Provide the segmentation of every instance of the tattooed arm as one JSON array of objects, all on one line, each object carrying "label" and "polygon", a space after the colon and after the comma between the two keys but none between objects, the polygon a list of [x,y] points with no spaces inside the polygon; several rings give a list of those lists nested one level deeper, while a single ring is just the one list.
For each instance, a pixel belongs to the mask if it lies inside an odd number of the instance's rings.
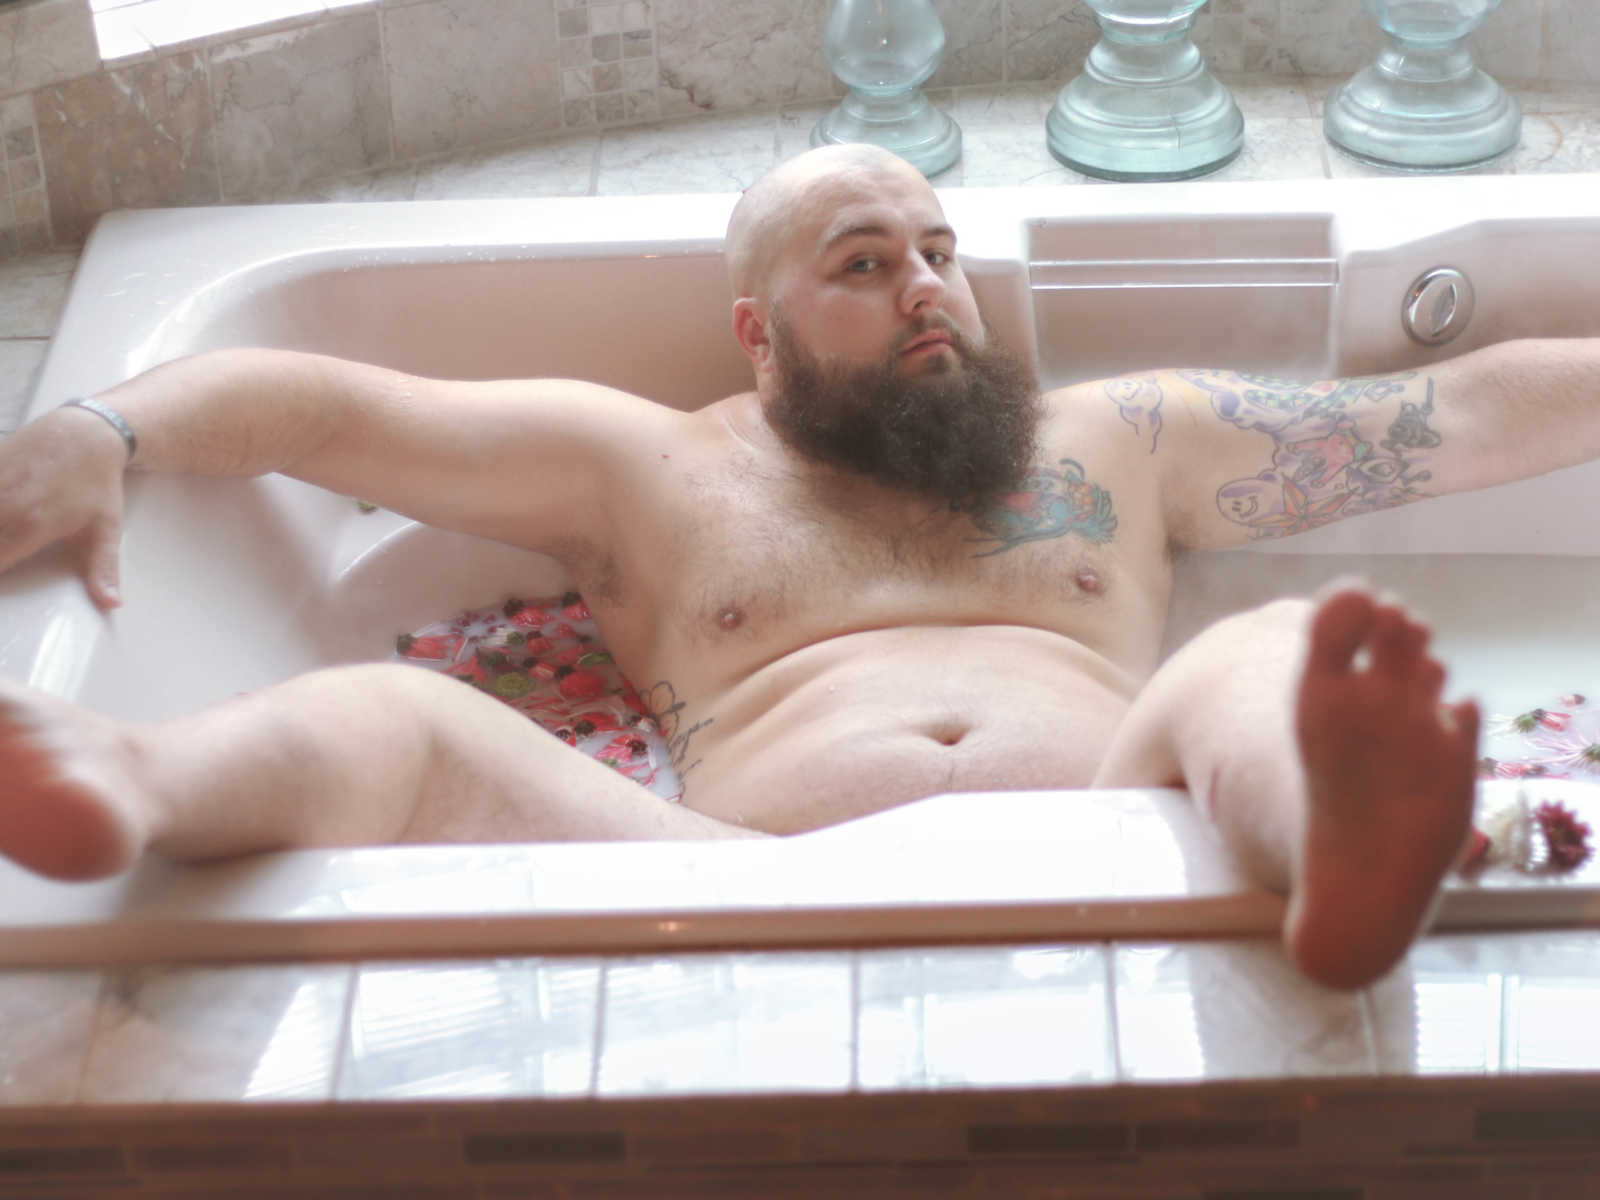
[{"label": "tattooed arm", "polygon": [[1425,368],[1391,375],[1307,382],[1207,369],[1161,371],[1100,383],[1104,405],[1114,405],[1130,439],[1138,439],[1160,477],[1165,515],[1175,546],[1210,549],[1300,532],[1340,519],[1437,495],[1501,483],[1600,457],[1600,339],[1508,342]]}]

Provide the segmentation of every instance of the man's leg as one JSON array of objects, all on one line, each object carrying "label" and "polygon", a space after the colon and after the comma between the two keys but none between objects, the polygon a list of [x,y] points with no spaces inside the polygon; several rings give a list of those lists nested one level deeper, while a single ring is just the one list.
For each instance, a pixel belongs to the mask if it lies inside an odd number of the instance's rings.
[{"label": "man's leg", "polygon": [[1283,934],[1287,951],[1306,974],[1330,986],[1361,987],[1399,961],[1429,914],[1438,884],[1462,852],[1472,816],[1478,713],[1474,703],[1440,706],[1444,669],[1425,652],[1429,631],[1395,606],[1379,602],[1360,589],[1344,588],[1318,602],[1282,601],[1221,621],[1196,637],[1161,667],[1130,711],[1096,777],[1096,786],[1186,785],[1251,873],[1290,898]]},{"label": "man's leg", "polygon": [[84,879],[116,873],[147,849],[184,862],[293,847],[418,842],[599,840],[744,836],[750,833],[665,801],[545,733],[519,714],[454,679],[404,665],[370,665],[317,672],[173,721],[150,725],[123,723],[12,685],[0,684],[0,853],[46,875]]}]

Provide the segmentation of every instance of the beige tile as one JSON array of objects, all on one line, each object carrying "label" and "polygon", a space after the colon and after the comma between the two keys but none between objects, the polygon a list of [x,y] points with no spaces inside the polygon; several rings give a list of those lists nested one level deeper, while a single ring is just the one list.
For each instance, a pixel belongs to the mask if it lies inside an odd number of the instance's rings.
[{"label": "beige tile", "polygon": [[[13,430],[21,424],[23,413],[30,398],[49,345],[47,340],[0,340],[0,432]],[[0,1028],[5,1028],[4,1022],[0,1022]]]},{"label": "beige tile", "polygon": [[265,202],[284,203],[339,202],[392,202],[413,200],[417,182],[418,169],[415,165],[407,164],[402,166],[341,176],[333,176],[308,181],[295,187],[256,198]]},{"label": "beige tile", "polygon": [[457,154],[441,161],[419,165],[414,197],[423,200],[496,197],[581,196],[590,192],[600,137],[591,134],[564,137],[551,142],[524,146],[500,147]]},{"label": "beige tile", "polygon": [[32,3],[8,6],[0,11],[0,95],[10,95],[69,80],[95,71],[101,63],[88,4],[83,0],[36,0]]},{"label": "beige tile", "polygon": [[219,166],[224,197],[233,201],[319,177],[383,166],[393,157],[388,98],[376,12],[361,12],[344,19],[290,31],[243,39],[209,49]]},{"label": "beige tile", "polygon": [[828,8],[827,0],[798,0],[777,6],[764,0],[655,0],[653,7],[660,78],[660,110],[665,118],[704,112],[723,112],[817,100],[842,93],[822,55],[822,35]]},{"label": "beige tile", "polygon": [[1600,14],[1592,4],[1585,4],[1578,0],[1549,0],[1545,17],[1546,42],[1540,78],[1572,82],[1600,82],[1600,66],[1596,62],[1595,46],[1600,43]]},{"label": "beige tile", "polygon": [[113,973],[103,996],[79,1098],[84,1103],[330,1099],[352,968],[346,965],[313,966],[287,965],[208,969],[152,968]]},{"label": "beige tile", "polygon": [[1192,31],[1192,40],[1212,70],[1222,72],[1258,72],[1287,70],[1287,63],[1281,49],[1280,12],[1278,0],[1213,0],[1198,12]]},{"label": "beige tile", "polygon": [[597,962],[581,960],[486,961],[364,967],[358,972],[338,1088],[339,1099],[356,1100],[444,1097],[579,1096],[590,1092],[593,1076],[600,970]]},{"label": "beige tile", "polygon": [[1120,1063],[1124,1081],[1249,1079],[1368,1074],[1375,1070],[1375,1059],[1362,996],[1323,991],[1300,976],[1274,940],[1223,940],[1159,945],[1120,944],[1115,949],[1115,1005]]},{"label": "beige tile", "polygon": [[963,163],[966,186],[1050,186],[1073,185],[1085,182],[1085,177],[1056,160],[1049,150],[1045,126],[1042,119],[1039,123],[1006,128],[982,127],[964,130]]},{"label": "beige tile", "polygon": [[44,972],[0,971],[0,1111],[13,1106],[70,1103],[74,1098],[90,1039],[101,982],[97,971],[59,971]]},{"label": "beige tile", "polygon": [[395,152],[403,160],[515,137],[520,134],[559,129],[563,118],[555,14],[549,3],[526,0],[431,0],[417,5],[384,9],[382,15],[393,107]]},{"label": "beige tile", "polygon": [[1247,122],[1258,119],[1301,119],[1321,114],[1312,112],[1312,102],[1303,81],[1294,76],[1253,73],[1238,74],[1218,71],[1218,77],[1234,98]]},{"label": "beige tile", "polygon": [[0,266],[0,338],[47,338],[54,335],[79,257],[78,252],[68,251],[30,255]]},{"label": "beige tile", "polygon": [[1004,79],[1005,49],[1003,14],[1004,0],[933,0],[944,30],[946,43],[939,67],[924,86],[931,88],[998,84]]},{"label": "beige tile", "polygon": [[710,117],[606,132],[600,143],[596,195],[683,192],[732,192],[744,189],[775,162],[775,115],[759,113],[725,117]]},{"label": "beige tile", "polygon": [[1034,80],[1053,80],[1063,84],[1081,71],[1088,54],[1099,38],[1099,29],[1087,4],[1063,3],[1058,0],[1006,0],[1008,12],[1005,79],[1012,83]]},{"label": "beige tile", "polygon": [[963,129],[964,134],[982,130],[1023,133],[1035,128],[1042,131],[1046,119],[1061,89],[1061,85],[1047,82],[1021,83],[962,88],[955,92],[951,112]]},{"label": "beige tile", "polygon": [[62,245],[80,243],[96,216],[115,208],[215,203],[220,197],[205,61],[199,53],[184,53],[156,61],[98,74],[35,94],[35,103],[55,236]]},{"label": "beige tile", "polygon": [[671,958],[611,960],[605,970],[599,1092],[603,1095],[628,1095],[748,1092],[843,1091],[851,1081],[851,961],[848,954],[754,953],[735,955],[682,955]]},{"label": "beige tile", "polygon": [[1110,1024],[1107,951],[1102,945],[1021,947],[957,947],[859,952],[857,1082],[864,1089],[913,1087],[1034,1086],[1114,1082],[1116,1071]]},{"label": "beige tile", "polygon": [[1214,181],[1284,179],[1322,179],[1328,176],[1321,119],[1301,117],[1292,119],[1280,118],[1246,119],[1244,131],[1244,146],[1239,156],[1228,166],[1203,178]]},{"label": "beige tile", "polygon": [[1373,59],[1383,39],[1379,30],[1360,4],[1332,4],[1322,0],[1281,0],[1279,44],[1289,70],[1299,74],[1348,75]]},{"label": "beige tile", "polygon": [[[1547,56],[1544,40],[1547,0],[1504,0],[1472,36],[1471,44],[1480,65],[1503,83],[1536,79],[1541,76]],[[1565,7],[1573,0],[1558,0],[1559,7]]]}]

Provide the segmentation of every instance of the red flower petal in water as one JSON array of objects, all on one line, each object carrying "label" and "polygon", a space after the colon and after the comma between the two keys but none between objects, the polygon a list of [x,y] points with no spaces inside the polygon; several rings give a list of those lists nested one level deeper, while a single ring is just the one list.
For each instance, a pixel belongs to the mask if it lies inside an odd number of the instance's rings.
[{"label": "red flower petal in water", "polygon": [[1592,852],[1588,839],[1591,831],[1589,825],[1579,820],[1575,813],[1560,803],[1547,802],[1535,808],[1534,817],[1547,842],[1550,866],[1558,870],[1573,870],[1587,860]]}]

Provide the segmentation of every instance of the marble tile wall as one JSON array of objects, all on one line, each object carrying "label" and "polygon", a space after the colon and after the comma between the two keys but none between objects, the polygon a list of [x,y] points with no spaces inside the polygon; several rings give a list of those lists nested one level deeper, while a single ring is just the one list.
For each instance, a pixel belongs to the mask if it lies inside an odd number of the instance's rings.
[{"label": "marble tile wall", "polygon": [[[228,203],[279,198],[322,180],[372,177],[370,195],[381,196],[387,181],[434,157],[582,131],[696,116],[722,117],[829,102],[841,92],[820,51],[830,0],[376,0],[240,32],[216,34],[102,65],[86,0],[25,0],[0,10],[0,133],[6,142],[0,191],[0,257],[40,247],[78,245],[99,213],[126,206]],[[1289,76],[1346,76],[1371,57],[1380,36],[1355,0],[1212,0],[1197,18],[1195,40],[1218,71]],[[1081,0],[934,0],[946,28],[947,50],[933,89],[1040,82],[1058,86],[1079,69],[1098,32]],[[1507,81],[1600,81],[1600,18],[1585,0],[1505,0],[1476,37],[1483,64]]]}]

